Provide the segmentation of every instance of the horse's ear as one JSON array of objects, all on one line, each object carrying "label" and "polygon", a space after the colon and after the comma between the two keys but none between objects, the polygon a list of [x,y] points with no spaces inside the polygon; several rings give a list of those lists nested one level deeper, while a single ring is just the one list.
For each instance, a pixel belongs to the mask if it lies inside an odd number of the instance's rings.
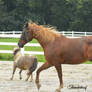
[{"label": "horse's ear", "polygon": [[26,30],[28,30],[28,27],[29,23],[27,22],[25,23],[24,24],[23,29]]},{"label": "horse's ear", "polygon": [[28,29],[28,22],[25,23],[25,28]]}]

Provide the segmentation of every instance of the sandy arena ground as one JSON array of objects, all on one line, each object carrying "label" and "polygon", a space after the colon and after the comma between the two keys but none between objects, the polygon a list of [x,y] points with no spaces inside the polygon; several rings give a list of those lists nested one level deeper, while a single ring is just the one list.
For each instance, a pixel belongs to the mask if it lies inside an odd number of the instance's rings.
[{"label": "sandy arena ground", "polygon": [[[10,79],[12,72],[13,62],[4,61],[0,61],[0,92],[55,92],[55,91],[59,84],[58,78],[55,68],[53,67],[41,72],[40,76],[40,80],[41,86],[40,90],[38,91],[35,84],[35,72],[33,73],[34,77],[34,78],[33,82],[30,82],[30,80],[26,82],[25,80],[26,78],[26,71],[22,72],[22,75],[23,79],[21,80],[19,80],[19,73],[18,75],[19,70],[18,68],[15,74],[14,78],[15,79],[11,81]],[[60,92],[92,92],[92,66],[91,64],[87,65],[89,64],[82,64],[78,65],[63,65],[63,76],[64,88],[60,90],[62,91]],[[42,65],[42,63],[39,63],[38,67]]]}]

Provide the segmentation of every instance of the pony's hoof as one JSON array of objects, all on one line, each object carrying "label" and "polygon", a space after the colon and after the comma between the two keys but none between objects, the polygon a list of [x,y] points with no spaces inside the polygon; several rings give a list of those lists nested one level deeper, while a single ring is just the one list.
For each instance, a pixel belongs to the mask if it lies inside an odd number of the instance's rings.
[{"label": "pony's hoof", "polygon": [[20,81],[22,78],[23,77],[20,77]]},{"label": "pony's hoof", "polygon": [[60,92],[60,89],[56,89],[56,92]]},{"label": "pony's hoof", "polygon": [[28,81],[28,79],[24,80],[27,81]]},{"label": "pony's hoof", "polygon": [[33,82],[33,80],[30,80],[30,82]]},{"label": "pony's hoof", "polygon": [[13,78],[10,78],[10,80],[13,80]]}]

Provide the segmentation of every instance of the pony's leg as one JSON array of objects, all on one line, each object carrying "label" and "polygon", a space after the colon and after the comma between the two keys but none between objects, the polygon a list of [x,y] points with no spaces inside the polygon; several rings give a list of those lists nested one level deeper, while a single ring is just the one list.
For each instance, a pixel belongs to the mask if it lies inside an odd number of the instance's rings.
[{"label": "pony's leg", "polygon": [[47,62],[45,63],[37,70],[36,75],[36,83],[38,90],[41,86],[39,82],[39,75],[41,71],[48,68],[52,66],[52,65]]},{"label": "pony's leg", "polygon": [[21,72],[22,72],[22,68],[19,72],[20,80],[22,79]]},{"label": "pony's leg", "polygon": [[28,71],[26,80],[24,81],[28,81],[29,78],[31,74],[30,71]]},{"label": "pony's leg", "polygon": [[28,75],[27,76],[27,77],[25,81],[29,81],[28,80],[31,74],[30,74]]},{"label": "pony's leg", "polygon": [[32,83],[33,79],[33,74],[31,74],[31,80],[30,80]]},{"label": "pony's leg", "polygon": [[56,91],[59,92],[60,92],[60,89],[63,88],[63,84],[62,75],[62,69],[61,65],[59,65],[55,66],[55,67],[57,71],[60,83],[59,89],[58,87]]},{"label": "pony's leg", "polygon": [[17,67],[15,63],[13,66],[13,70],[12,77],[9,79],[13,80],[14,75]]}]

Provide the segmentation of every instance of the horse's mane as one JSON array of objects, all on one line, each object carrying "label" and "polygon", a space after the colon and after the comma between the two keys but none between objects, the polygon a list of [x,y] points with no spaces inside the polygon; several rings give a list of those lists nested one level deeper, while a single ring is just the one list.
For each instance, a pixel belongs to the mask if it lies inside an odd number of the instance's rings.
[{"label": "horse's mane", "polygon": [[61,36],[61,34],[59,34],[55,27],[48,25],[39,25],[35,23],[30,23],[30,26],[34,28],[36,30],[41,30],[39,31],[34,32],[36,33],[36,36],[43,36],[43,39],[40,40],[47,40],[52,41],[56,39],[54,38]]}]

